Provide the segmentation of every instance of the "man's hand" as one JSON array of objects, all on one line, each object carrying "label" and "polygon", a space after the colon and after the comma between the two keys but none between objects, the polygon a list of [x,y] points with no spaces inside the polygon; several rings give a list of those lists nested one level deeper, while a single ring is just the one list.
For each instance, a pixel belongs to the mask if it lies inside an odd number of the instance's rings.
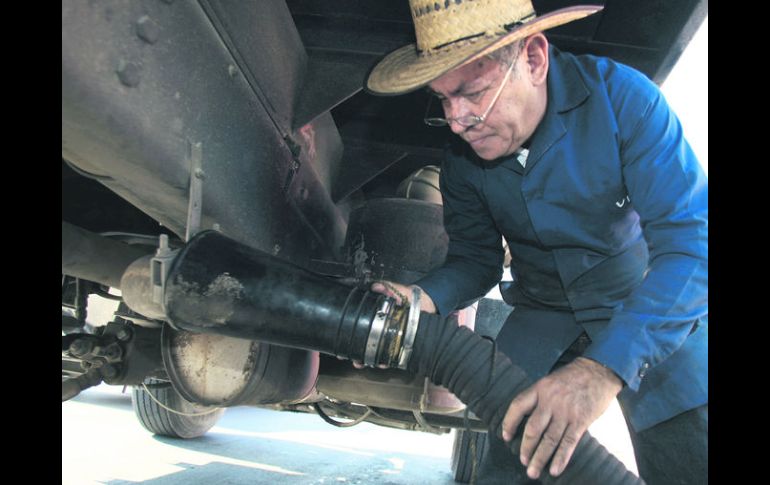
[{"label": "man's hand", "polygon": [[[398,305],[402,305],[405,298],[411,304],[412,292],[411,287],[385,280],[373,283],[371,290],[374,292],[383,294],[394,299]],[[430,313],[436,313],[436,308],[431,298],[424,291],[421,293],[420,302],[421,310]],[[362,362],[353,361],[353,366],[357,369],[362,369],[365,367]],[[388,368],[384,365],[379,368]]]},{"label": "man's hand", "polygon": [[511,402],[502,424],[503,440],[510,441],[519,424],[525,415],[530,415],[525,426],[521,447],[520,458],[530,478],[537,479],[550,458],[555,453],[550,469],[551,476],[558,476],[564,470],[584,432],[606,409],[622,388],[622,381],[615,373],[593,360],[579,357],[572,362],[538,381],[519,395]]},{"label": "man's hand", "polygon": [[[405,302],[401,300],[404,298],[411,304],[412,292],[411,288],[412,287],[388,281],[379,281],[372,284],[371,290],[374,292],[380,293],[395,299],[397,304],[401,305]],[[426,292],[422,291],[421,293],[420,302],[421,311],[429,313],[436,313],[436,308],[434,303],[431,298]]]}]

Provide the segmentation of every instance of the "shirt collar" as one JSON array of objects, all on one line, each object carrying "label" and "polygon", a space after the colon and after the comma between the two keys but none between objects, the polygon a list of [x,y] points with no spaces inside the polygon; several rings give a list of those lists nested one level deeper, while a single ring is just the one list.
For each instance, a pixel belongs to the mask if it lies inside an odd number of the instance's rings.
[{"label": "shirt collar", "polygon": [[[559,62],[565,58],[560,50],[554,46],[550,45],[548,85],[548,89],[549,103],[553,103],[553,111],[560,114],[572,110],[584,102],[591,94],[589,89],[576,67],[573,63],[563,62]],[[554,86],[559,86],[559,89],[554,89]]]},{"label": "shirt collar", "polygon": [[573,62],[569,62],[569,56],[563,55],[555,46],[549,46],[549,69],[547,81],[547,90],[548,96],[546,112],[531,140],[530,150],[526,165],[523,169],[524,174],[529,173],[546,152],[567,134],[567,129],[560,115],[578,107],[589,97],[590,92]]}]

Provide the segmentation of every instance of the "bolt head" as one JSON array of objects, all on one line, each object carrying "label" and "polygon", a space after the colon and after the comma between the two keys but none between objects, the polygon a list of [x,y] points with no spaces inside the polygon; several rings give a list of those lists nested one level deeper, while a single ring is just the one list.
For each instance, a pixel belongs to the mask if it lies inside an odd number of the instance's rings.
[{"label": "bolt head", "polygon": [[144,15],[138,19],[136,25],[136,31],[139,38],[150,44],[154,44],[158,39],[160,34],[160,30],[157,24],[150,18],[146,15]]},{"label": "bolt head", "polygon": [[138,85],[140,81],[140,68],[137,64],[123,60],[120,60],[116,72],[122,84],[128,87],[134,87]]},{"label": "bolt head", "polygon": [[115,360],[120,358],[122,353],[121,348],[116,345],[111,346],[106,348],[104,353],[105,357],[111,360]]},{"label": "bolt head", "polygon": [[89,353],[93,350],[93,342],[90,340],[81,338],[75,340],[70,344],[69,348],[69,352],[76,357],[80,357]]},{"label": "bolt head", "polygon": [[128,341],[131,337],[131,331],[127,328],[121,328],[116,334],[116,336],[119,340],[124,341]]},{"label": "bolt head", "polygon": [[107,364],[101,367],[101,373],[104,378],[110,379],[113,378],[117,376],[119,372],[115,365]]}]

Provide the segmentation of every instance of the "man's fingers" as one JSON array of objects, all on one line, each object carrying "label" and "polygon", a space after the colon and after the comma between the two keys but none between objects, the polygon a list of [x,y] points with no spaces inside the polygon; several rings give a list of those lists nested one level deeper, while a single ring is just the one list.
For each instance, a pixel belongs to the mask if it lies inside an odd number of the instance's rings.
[{"label": "man's fingers", "polygon": [[537,394],[531,387],[513,399],[504,417],[501,427],[503,440],[507,442],[511,440],[523,417],[534,409],[537,403]]},{"label": "man's fingers", "polygon": [[408,292],[405,286],[387,281],[380,281],[372,284],[371,289],[374,292],[380,293],[395,299],[396,304],[400,305],[404,303],[402,299],[402,294],[405,296]]},{"label": "man's fingers", "polygon": [[[542,438],[537,445],[537,448],[529,461],[529,465],[527,471],[527,475],[532,479],[537,479],[545,466],[548,462],[562,440],[567,425],[563,422],[551,421],[544,433],[542,433]],[[527,437],[527,431],[525,430],[524,436]]]},{"label": "man's fingers", "polygon": [[[527,420],[523,434],[522,443],[520,449],[520,461],[525,466],[529,466],[533,455],[541,442],[541,438],[546,439],[543,435],[549,427],[552,417],[551,413],[546,410],[540,409],[536,409]],[[552,453],[558,441],[551,448]]]},{"label": "man's fingers", "polygon": [[578,443],[584,432],[572,426],[568,426],[561,440],[561,443],[552,461],[549,473],[553,476],[558,476],[563,472],[569,462]]}]

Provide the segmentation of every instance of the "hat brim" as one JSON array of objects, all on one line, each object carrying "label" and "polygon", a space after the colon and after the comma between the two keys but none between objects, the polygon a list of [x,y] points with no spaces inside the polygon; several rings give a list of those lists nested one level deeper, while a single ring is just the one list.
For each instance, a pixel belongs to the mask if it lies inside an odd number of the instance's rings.
[{"label": "hat brim", "polygon": [[365,89],[374,95],[396,95],[405,94],[427,85],[447,72],[477,59],[511,43],[536,33],[583,18],[602,10],[602,6],[586,5],[565,8],[537,17],[501,36],[487,37],[479,37],[457,44],[442,52],[423,56],[418,55],[415,44],[409,44],[392,52],[376,65],[367,78]]}]

